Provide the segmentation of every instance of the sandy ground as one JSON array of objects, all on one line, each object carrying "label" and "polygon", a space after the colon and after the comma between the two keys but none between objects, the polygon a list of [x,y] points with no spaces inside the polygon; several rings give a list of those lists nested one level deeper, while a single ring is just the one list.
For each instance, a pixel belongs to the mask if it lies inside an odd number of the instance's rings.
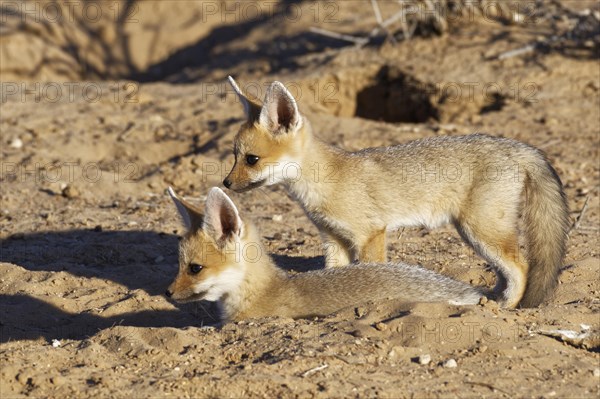
[{"label": "sandy ground", "polygon": [[[419,38],[394,46],[390,44],[357,50],[332,48],[292,55],[293,67],[276,58],[285,53],[250,55],[253,61],[184,72],[188,84],[71,81],[71,96],[65,89],[55,98],[56,87],[41,82],[34,93],[19,84],[17,94],[3,95],[0,128],[2,134],[0,296],[0,388],[2,397],[464,397],[597,397],[600,387],[600,342],[599,192],[600,74],[597,59],[554,52],[499,61],[491,56],[527,43],[537,34],[536,30],[490,23],[461,25],[444,37]],[[573,222],[580,218],[569,238],[567,255],[555,296],[537,309],[500,310],[495,303],[463,307],[440,304],[364,303],[325,318],[311,320],[261,319],[218,326],[211,303],[176,305],[162,295],[176,273],[178,235],[184,232],[164,188],[171,185],[192,202],[201,203],[209,187],[218,186],[232,164],[232,139],[242,118],[242,108],[225,84],[226,73],[235,73],[240,82],[261,91],[271,80],[280,79],[297,91],[301,110],[309,116],[317,133],[326,140],[348,149],[395,144],[423,137],[481,132],[522,140],[545,150],[565,185]],[[299,273],[324,265],[318,232],[280,186],[240,194],[230,193],[242,212],[253,217],[278,265]],[[430,231],[413,227],[389,235],[389,258],[418,264],[476,285],[493,285],[494,277],[488,266],[467,247],[451,227]],[[217,60],[227,51],[238,51],[269,32],[269,24],[250,28],[246,40],[213,47]],[[551,335],[554,329],[588,334],[568,342]],[[412,109],[396,122],[390,107],[399,100]],[[296,24],[283,33],[302,42]],[[443,93],[460,86],[460,94],[448,100]],[[418,363],[426,354],[432,358],[428,364]],[[446,367],[451,358],[457,367]]]}]

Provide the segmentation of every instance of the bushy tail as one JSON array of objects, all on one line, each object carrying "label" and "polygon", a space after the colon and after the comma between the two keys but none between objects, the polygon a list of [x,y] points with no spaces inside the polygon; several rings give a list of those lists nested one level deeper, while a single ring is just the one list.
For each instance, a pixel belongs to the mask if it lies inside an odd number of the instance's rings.
[{"label": "bushy tail", "polygon": [[561,182],[556,172],[545,159],[536,170],[528,170],[526,175],[525,190],[525,199],[523,210],[524,231],[527,249],[528,270],[526,290],[519,304],[522,307],[535,307],[542,303],[553,291],[558,281],[558,277],[566,249],[566,243],[569,224],[568,208]]}]

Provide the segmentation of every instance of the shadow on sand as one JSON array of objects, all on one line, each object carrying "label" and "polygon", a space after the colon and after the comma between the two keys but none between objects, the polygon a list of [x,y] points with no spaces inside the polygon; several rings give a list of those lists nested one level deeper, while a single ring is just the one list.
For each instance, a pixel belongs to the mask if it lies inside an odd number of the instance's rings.
[{"label": "shadow on sand", "polygon": [[[1,241],[0,261],[18,265],[30,271],[41,272],[66,272],[76,276],[112,281],[129,289],[131,295],[135,295],[135,290],[142,290],[151,295],[161,295],[177,273],[177,258],[178,236],[150,231],[112,231],[72,230],[59,232],[44,232],[12,236]],[[0,320],[0,343],[12,340],[35,339],[42,337],[49,341],[53,339],[84,339],[103,329],[116,325],[144,327],[173,327],[180,328],[188,326],[213,325],[218,323],[216,307],[211,303],[203,302],[187,304],[176,304],[178,310],[153,310],[150,303],[147,307],[141,302],[139,311],[125,313],[109,317],[102,317],[89,312],[70,313],[40,299],[24,294],[10,295],[0,294],[1,311]],[[280,255],[273,258],[281,268],[302,272],[322,268],[323,258],[297,258]],[[121,298],[106,298],[107,303],[118,302]]]}]

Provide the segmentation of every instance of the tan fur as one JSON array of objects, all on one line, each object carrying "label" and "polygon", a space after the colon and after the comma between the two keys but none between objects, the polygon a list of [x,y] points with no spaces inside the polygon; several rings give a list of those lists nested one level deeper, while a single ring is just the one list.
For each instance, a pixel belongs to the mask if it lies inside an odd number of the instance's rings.
[{"label": "tan fur", "polygon": [[[537,306],[553,291],[564,254],[568,213],[560,179],[539,150],[518,141],[478,134],[468,136],[427,138],[401,145],[348,152],[325,143],[314,136],[308,120],[297,112],[295,101],[280,83],[274,82],[267,94],[262,111],[250,114],[235,138],[235,165],[224,182],[227,187],[240,192],[261,186],[282,182],[322,233],[327,267],[339,266],[354,261],[386,261],[384,231],[406,226],[423,226],[434,228],[447,223],[453,223],[464,239],[496,269],[498,277],[496,289],[499,301],[506,307]],[[523,213],[525,256],[517,248],[519,213]],[[246,154],[257,155],[261,160],[255,165],[247,165]],[[301,170],[300,176],[289,176],[282,172],[294,169]]]},{"label": "tan fur", "polygon": [[[169,291],[174,292],[173,299],[179,300],[189,298],[193,299],[194,294],[191,290],[192,285],[219,274],[226,268],[228,264],[235,260],[232,252],[222,251],[215,243],[204,231],[200,230],[190,230],[182,239],[180,243],[179,271],[175,280],[169,287]],[[187,270],[187,266],[192,263],[197,263],[204,266],[201,277],[192,274]]]},{"label": "tan fur", "polygon": [[[420,267],[401,264],[364,264],[302,273],[291,276],[275,266],[261,242],[259,233],[249,221],[236,218],[237,211],[220,207],[229,200],[221,190],[214,188],[208,194],[206,212],[212,207],[218,217],[218,224],[240,226],[239,234],[235,232],[223,237],[214,236],[214,229],[207,227],[205,218],[195,209],[172,193],[173,198],[184,220],[191,219],[201,223],[187,223],[189,231],[180,242],[179,272],[175,280],[168,288],[167,295],[179,301],[210,299],[220,302],[224,321],[270,316],[280,316],[297,318],[326,315],[345,307],[368,301],[396,298],[411,302],[442,301],[457,304],[476,304],[483,295],[478,289]],[[197,293],[195,288],[212,279],[227,288],[217,297],[210,297],[210,292]],[[190,263],[200,263],[204,268],[197,274],[190,273]],[[256,248],[256,253],[248,254],[247,248]]]},{"label": "tan fur", "polygon": [[382,230],[374,232],[372,236],[368,238],[366,242],[360,249],[357,256],[361,261],[368,262],[386,262],[386,230],[382,228]]}]

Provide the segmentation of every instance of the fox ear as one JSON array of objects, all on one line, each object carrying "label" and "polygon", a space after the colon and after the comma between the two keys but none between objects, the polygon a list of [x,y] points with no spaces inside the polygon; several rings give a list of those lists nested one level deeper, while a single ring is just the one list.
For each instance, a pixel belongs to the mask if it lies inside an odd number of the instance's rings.
[{"label": "fox ear", "polygon": [[222,243],[227,240],[240,236],[243,224],[236,207],[229,197],[218,187],[213,187],[209,192],[206,200],[205,211],[206,215],[203,227],[205,232],[214,238],[217,243]]},{"label": "fox ear", "polygon": [[171,187],[168,187],[168,192],[171,198],[175,204],[185,226],[189,231],[196,230],[201,228],[203,219],[202,213],[196,208],[182,199],[177,196],[177,195]]},{"label": "fox ear", "polygon": [[296,131],[301,127],[302,119],[298,110],[297,104],[294,98],[281,82],[275,81],[270,86],[267,91],[260,114],[259,123],[273,133],[292,133]]},{"label": "fox ear", "polygon": [[232,76],[228,76],[228,80],[233,89],[237,95],[244,108],[244,112],[247,119],[252,122],[257,121],[259,117],[261,110],[261,105],[259,105],[255,99],[251,99],[245,94],[242,91]]}]

